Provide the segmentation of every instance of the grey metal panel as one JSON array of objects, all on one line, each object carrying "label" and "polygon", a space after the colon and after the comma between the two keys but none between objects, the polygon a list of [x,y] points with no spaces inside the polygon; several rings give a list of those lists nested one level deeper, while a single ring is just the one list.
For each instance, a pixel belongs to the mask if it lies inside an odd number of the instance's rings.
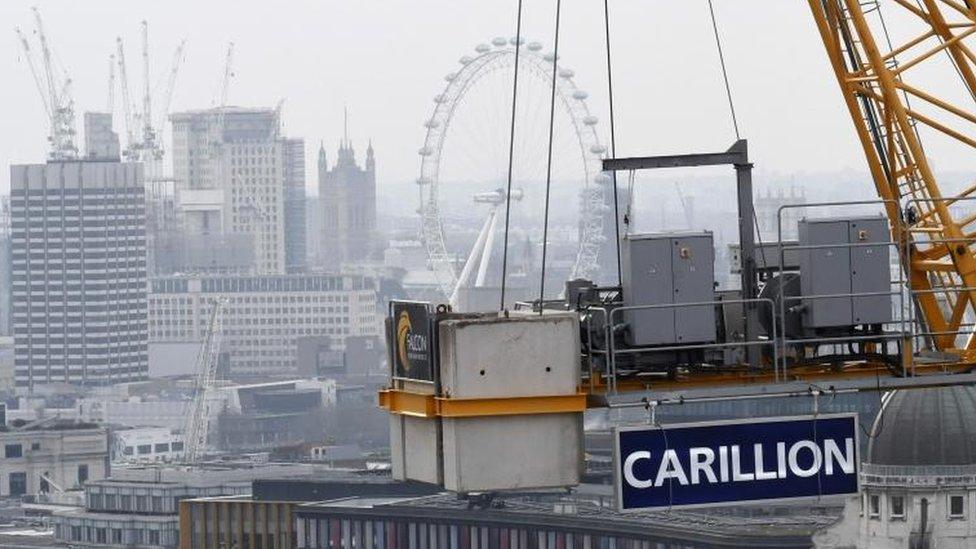
[{"label": "grey metal panel", "polygon": [[[855,246],[850,249],[852,293],[891,292],[890,277],[890,246],[885,243],[891,240],[887,222],[884,218],[870,218],[852,219],[850,223],[850,243],[861,244],[874,242],[883,243],[876,246]],[[891,295],[881,295],[879,296],[861,296],[852,298],[853,324],[874,324],[891,322],[892,316]]]},{"label": "grey metal panel", "polygon": [[[841,246],[833,248],[802,249],[800,256],[802,295],[809,296],[839,294],[849,294],[851,290],[850,263],[850,252],[846,246],[849,240],[849,224],[847,220],[801,220],[798,225],[799,242],[801,246],[815,246],[837,244]],[[830,298],[803,299],[805,326],[812,328],[847,326],[852,324],[852,302],[850,296]],[[786,303],[787,308],[796,303]]]},{"label": "grey metal panel", "polygon": [[[702,234],[672,238],[672,263],[674,296],[673,303],[690,303],[714,301],[714,251],[711,234]],[[675,308],[675,338],[678,343],[715,341],[715,305],[704,306],[682,307]]]},{"label": "grey metal panel", "polygon": [[[622,282],[625,306],[634,306],[664,304],[673,303],[673,283],[671,249],[671,238],[660,235],[627,235],[622,241]],[[662,308],[625,312],[624,319],[630,326],[630,344],[638,346],[668,344],[675,342],[674,319],[674,310],[670,308]]]}]

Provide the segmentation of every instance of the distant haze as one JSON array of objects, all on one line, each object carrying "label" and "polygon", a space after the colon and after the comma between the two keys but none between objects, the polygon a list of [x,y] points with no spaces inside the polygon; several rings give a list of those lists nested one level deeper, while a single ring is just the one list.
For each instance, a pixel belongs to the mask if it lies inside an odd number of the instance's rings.
[{"label": "distant haze", "polygon": [[[137,107],[141,96],[140,20],[149,20],[154,79],[161,80],[180,37],[188,38],[186,58],[177,83],[172,111],[211,106],[217,93],[227,41],[237,44],[229,103],[248,106],[273,106],[284,97],[285,133],[308,140],[308,186],[316,184],[314,154],[323,139],[332,159],[342,131],[343,105],[349,108],[350,135],[361,156],[370,137],[376,150],[379,188],[411,190],[406,184],[417,176],[424,121],[447,73],[458,69],[458,59],[495,36],[514,36],[516,1],[448,0],[262,1],[28,1],[8,0],[0,3],[0,19],[8,26],[1,66],[0,191],[7,191],[9,163],[42,161],[46,152],[46,127],[39,98],[12,28],[33,29],[30,5],[39,5],[55,49],[73,78],[77,113],[87,110],[104,110],[107,98],[108,60],[119,34],[126,41],[130,92]],[[759,172],[783,173],[864,171],[864,162],[806,3],[780,0],[715,0],[743,134],[748,137]],[[612,18],[618,156],[725,148],[733,139],[705,1],[612,0]],[[599,116],[603,139],[607,144],[607,98],[602,1],[565,0],[561,59],[576,72],[576,82],[590,93],[589,106]],[[551,46],[553,1],[525,2],[524,36]],[[939,167],[968,170],[968,156],[942,156]]]}]

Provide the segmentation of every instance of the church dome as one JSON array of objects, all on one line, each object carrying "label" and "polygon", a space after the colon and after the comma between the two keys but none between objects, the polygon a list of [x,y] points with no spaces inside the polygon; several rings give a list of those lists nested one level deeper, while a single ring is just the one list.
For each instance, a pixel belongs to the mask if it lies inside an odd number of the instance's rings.
[{"label": "church dome", "polygon": [[976,388],[969,386],[952,386],[954,387],[918,389],[896,391],[888,395],[874,423],[872,431],[876,436],[870,440],[867,461],[871,464],[908,466],[953,465],[976,465]]}]

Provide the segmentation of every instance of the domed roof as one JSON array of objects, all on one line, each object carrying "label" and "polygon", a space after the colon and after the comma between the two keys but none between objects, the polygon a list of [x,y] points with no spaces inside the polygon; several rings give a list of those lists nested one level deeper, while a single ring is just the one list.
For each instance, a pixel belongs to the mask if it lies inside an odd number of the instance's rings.
[{"label": "domed roof", "polygon": [[881,465],[921,466],[932,465],[965,465],[976,464],[976,388],[969,386],[952,386],[954,387],[918,389],[896,391],[888,395],[875,421],[872,432],[877,434],[869,442],[868,462]]}]

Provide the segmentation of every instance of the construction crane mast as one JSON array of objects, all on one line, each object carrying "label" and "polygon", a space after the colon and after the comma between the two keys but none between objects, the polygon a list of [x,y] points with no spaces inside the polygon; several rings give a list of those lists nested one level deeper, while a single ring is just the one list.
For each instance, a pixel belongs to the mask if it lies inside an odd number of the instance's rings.
[{"label": "construction crane mast", "polygon": [[40,72],[29,42],[20,29],[15,29],[20,41],[33,78],[40,94],[49,122],[49,133],[48,140],[50,144],[49,160],[69,160],[77,158],[77,149],[74,143],[75,131],[74,107],[71,91],[71,79],[62,69],[60,77],[54,66],[53,55],[39,10],[34,6],[33,11],[35,23],[35,29],[41,49],[41,61],[44,72]]},{"label": "construction crane mast", "polygon": [[945,197],[920,137],[922,131],[937,133],[967,148],[976,148],[976,135],[966,125],[976,123],[972,104],[958,106],[916,82],[930,64],[951,63],[958,75],[965,97],[976,101],[976,55],[964,42],[976,32],[976,11],[970,1],[942,0],[890,1],[893,10],[918,24],[918,30],[907,39],[892,44],[883,22],[878,1],[848,0],[808,0],[871,172],[878,194],[884,201],[895,241],[902,245],[902,261],[927,333],[938,350],[955,352],[968,359],[976,358],[976,338],[965,327],[976,319],[976,257],[971,247],[976,237],[976,213],[957,215],[954,208],[974,210],[976,183],[953,195]]},{"label": "construction crane mast", "polygon": [[207,329],[195,365],[197,377],[194,397],[190,404],[190,408],[184,430],[184,462],[195,463],[202,458],[206,449],[214,410],[214,386],[216,378],[221,340],[221,331],[222,309],[225,303],[224,298],[219,298],[213,302]]},{"label": "construction crane mast", "polygon": [[[117,51],[115,56],[117,60],[122,98],[122,107],[126,130],[127,141],[124,154],[127,159],[146,163],[148,178],[154,180],[162,177],[162,169],[160,163],[164,155],[162,139],[176,81],[183,59],[186,40],[181,40],[176,49],[160,97],[162,107],[157,118],[153,114],[153,96],[152,77],[150,66],[148,21],[143,20],[140,24],[142,69],[143,74],[141,108],[134,107],[129,92],[129,84],[123,44],[121,37],[117,38]],[[114,86],[110,93],[110,98],[114,93]]]},{"label": "construction crane mast", "polygon": [[136,130],[137,124],[132,109],[128,85],[127,67],[126,64],[123,43],[121,37],[117,37],[116,43],[117,47],[116,59],[118,64],[118,75],[120,83],[122,103],[122,112],[125,125],[126,135],[126,145],[123,153],[129,160],[137,160],[140,147],[136,137]]}]

